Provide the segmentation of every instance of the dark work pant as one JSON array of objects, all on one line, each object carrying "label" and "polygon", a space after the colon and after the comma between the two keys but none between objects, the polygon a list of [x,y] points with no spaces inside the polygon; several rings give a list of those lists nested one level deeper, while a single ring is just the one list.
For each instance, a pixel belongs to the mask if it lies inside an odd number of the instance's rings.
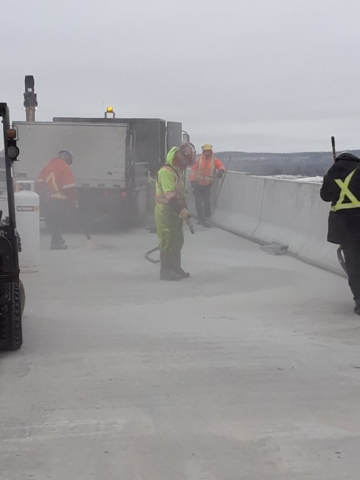
[{"label": "dark work pant", "polygon": [[355,302],[360,302],[360,242],[349,242],[341,245],[344,254],[347,272],[348,274],[348,283],[353,294]]},{"label": "dark work pant", "polygon": [[50,228],[52,237],[51,238],[51,244],[57,246],[62,244],[62,235],[68,206],[66,201],[53,199],[48,199],[46,207],[46,221]]},{"label": "dark work pant", "polygon": [[211,185],[204,186],[196,184],[194,188],[195,204],[199,220],[204,220],[210,217],[211,213],[210,199],[211,191]]}]

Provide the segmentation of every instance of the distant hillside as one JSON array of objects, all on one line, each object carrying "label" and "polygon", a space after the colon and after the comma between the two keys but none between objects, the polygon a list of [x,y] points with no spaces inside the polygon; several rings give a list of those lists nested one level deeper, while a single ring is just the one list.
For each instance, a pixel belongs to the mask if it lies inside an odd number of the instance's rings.
[{"label": "distant hillside", "polygon": [[[311,176],[324,175],[330,167],[332,163],[332,153],[328,152],[310,152],[288,153],[255,153],[232,151],[226,152],[216,152],[217,157],[227,165],[230,157],[231,157],[229,168],[231,170],[251,173],[257,175],[298,175]],[[355,155],[360,157],[360,150],[350,151]]]},{"label": "distant hillside", "polygon": [[[225,163],[230,170],[251,173],[255,175],[291,175],[314,176],[323,176],[331,166],[332,162],[332,154],[329,152],[310,152],[288,153],[257,153],[233,151],[228,151],[224,152],[217,152],[216,156]],[[360,158],[360,150],[349,151]],[[3,153],[0,151],[0,162],[4,162]],[[231,156],[231,161],[228,167],[228,163]]]}]

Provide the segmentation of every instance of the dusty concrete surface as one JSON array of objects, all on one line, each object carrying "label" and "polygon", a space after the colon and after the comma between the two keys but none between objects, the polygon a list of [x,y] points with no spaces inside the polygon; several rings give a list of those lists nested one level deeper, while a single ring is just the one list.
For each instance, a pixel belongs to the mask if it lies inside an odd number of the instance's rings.
[{"label": "dusty concrete surface", "polygon": [[48,238],[43,238],[41,273],[24,275],[27,291],[27,304],[24,325],[25,344],[19,353],[0,355],[0,480],[46,479],[61,480],[186,480],[320,480],[358,479],[360,468],[360,318],[352,315],[352,301],[345,280],[287,257],[273,257],[261,251],[258,246],[219,230],[202,230],[188,238],[184,254],[184,267],[191,269],[193,277],[178,284],[158,281],[157,268],[143,259],[144,251],[156,245],[156,237],[144,231],[95,238],[99,246],[98,250],[90,250],[81,236],[67,237],[71,249],[65,252],[50,252],[47,248]]}]

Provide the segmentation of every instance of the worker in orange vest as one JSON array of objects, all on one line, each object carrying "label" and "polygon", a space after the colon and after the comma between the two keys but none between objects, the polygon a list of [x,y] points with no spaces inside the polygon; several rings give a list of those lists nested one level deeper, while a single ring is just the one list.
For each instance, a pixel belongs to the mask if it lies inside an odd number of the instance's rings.
[{"label": "worker in orange vest", "polygon": [[62,236],[64,222],[70,206],[77,204],[77,194],[74,177],[70,167],[73,162],[73,155],[70,150],[64,149],[59,152],[58,157],[51,160],[42,170],[39,175],[37,182],[37,190],[39,194],[44,216],[51,230],[52,235],[50,248],[53,250],[65,250],[68,248]]},{"label": "worker in orange vest", "polygon": [[222,162],[216,158],[213,152],[213,147],[209,144],[202,145],[202,155],[198,158],[196,160],[191,170],[190,180],[193,191],[195,197],[195,201],[198,218],[198,223],[210,229],[211,226],[208,220],[210,218],[211,212],[210,202],[211,188],[214,182],[216,176],[220,179],[224,174],[225,168]]}]

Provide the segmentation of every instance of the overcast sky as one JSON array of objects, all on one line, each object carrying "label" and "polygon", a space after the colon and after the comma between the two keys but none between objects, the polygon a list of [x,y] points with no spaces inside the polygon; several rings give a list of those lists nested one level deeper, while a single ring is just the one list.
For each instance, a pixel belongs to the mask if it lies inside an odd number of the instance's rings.
[{"label": "overcast sky", "polygon": [[37,120],[50,120],[54,116],[102,116],[105,105],[112,104],[118,116],[158,117],[182,121],[198,148],[203,142],[212,142],[216,150],[273,151],[330,150],[330,135],[336,135],[339,149],[360,148],[360,0],[21,0],[11,1],[0,0],[1,35],[0,100],[9,102],[13,119],[24,119],[25,114],[22,108],[25,74],[34,74],[39,104]]}]

